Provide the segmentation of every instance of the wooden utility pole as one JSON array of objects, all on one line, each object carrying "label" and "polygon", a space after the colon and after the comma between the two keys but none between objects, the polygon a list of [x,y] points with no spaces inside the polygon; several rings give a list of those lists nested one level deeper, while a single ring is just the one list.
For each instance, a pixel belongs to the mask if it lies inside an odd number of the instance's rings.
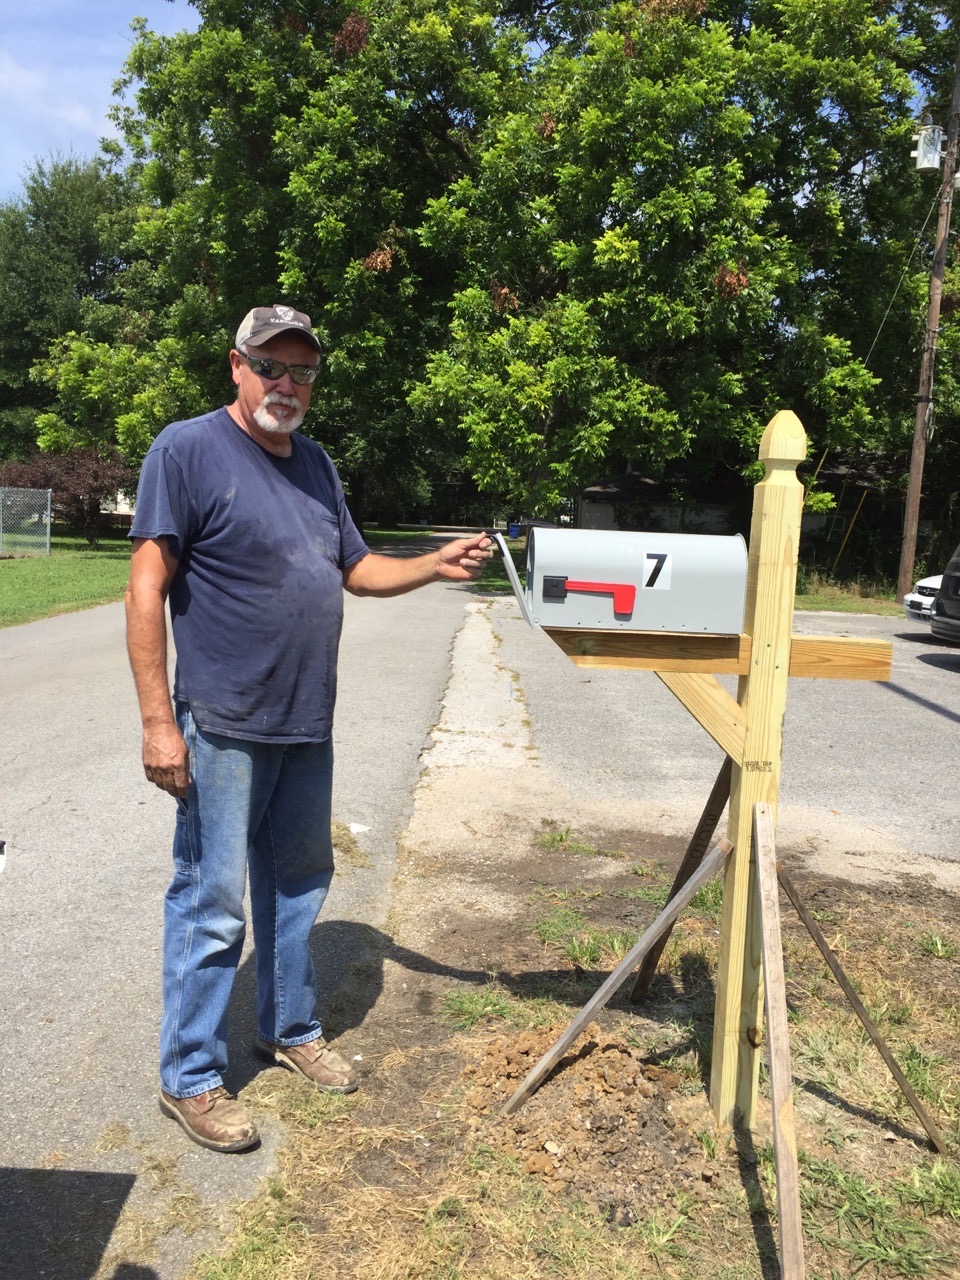
[{"label": "wooden utility pole", "polygon": [[928,433],[933,401],[933,380],[943,284],[948,244],[957,161],[958,137],[960,130],[960,47],[958,47],[947,136],[936,243],[931,276],[927,319],[923,347],[915,426],[905,507],[902,546],[897,589],[897,599],[900,603],[913,584],[922,482]]}]

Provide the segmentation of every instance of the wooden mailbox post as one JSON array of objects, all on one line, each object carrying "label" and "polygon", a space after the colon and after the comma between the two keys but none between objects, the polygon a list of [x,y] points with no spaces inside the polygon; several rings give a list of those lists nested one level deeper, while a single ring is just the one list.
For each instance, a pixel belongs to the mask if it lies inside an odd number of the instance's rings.
[{"label": "wooden mailbox post", "polygon": [[[763,434],[759,453],[766,475],[756,487],[751,524],[744,631],[739,637],[633,631],[542,628],[577,665],[654,671],[725,752],[730,763],[724,765],[705,813],[730,796],[728,839],[732,852],[726,862],[710,1090],[711,1104],[721,1125],[755,1127],[763,1001],[760,897],[753,837],[755,805],[765,805],[772,829],[776,819],[782,758],[782,732],[789,677],[889,680],[892,650],[888,641],[793,636],[792,627],[803,491],[795,470],[806,455],[806,435],[795,414],[783,410],[772,419]],[[736,698],[716,679],[722,673],[740,677]],[[506,1109],[520,1104],[520,1089]],[[614,987],[601,988],[608,1000]]]}]

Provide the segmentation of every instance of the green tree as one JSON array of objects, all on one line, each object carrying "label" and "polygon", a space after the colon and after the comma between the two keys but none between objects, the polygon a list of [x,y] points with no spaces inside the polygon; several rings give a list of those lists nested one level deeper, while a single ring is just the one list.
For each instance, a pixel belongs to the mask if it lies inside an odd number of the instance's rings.
[{"label": "green tree", "polygon": [[77,447],[64,454],[41,453],[25,459],[9,461],[0,466],[0,485],[18,488],[51,489],[55,514],[84,537],[92,548],[96,548],[103,531],[104,520],[100,510],[105,500],[115,497],[118,492],[131,493],[136,486],[136,473],[116,449],[96,449],[88,447]]},{"label": "green tree", "polygon": [[[54,413],[43,421],[44,442],[59,447],[107,428],[135,460],[161,424],[155,414],[169,411],[171,371],[181,374],[175,397],[181,412],[196,412],[224,394],[225,353],[238,317],[251,305],[285,299],[310,312],[328,350],[309,425],[336,456],[355,499],[383,504],[403,493],[428,497],[430,482],[462,456],[462,445],[436,431],[413,430],[406,398],[421,378],[429,352],[445,342],[454,264],[429,250],[416,234],[427,204],[471,166],[474,141],[491,115],[514,103],[527,59],[523,33],[498,21],[496,5],[469,0],[466,5],[392,2],[368,13],[330,5],[310,8],[269,1],[255,7],[244,0],[197,0],[203,23],[198,33],[157,37],[140,22],[127,73],[134,104],[117,110],[141,196],[128,251],[138,270],[129,272],[119,302],[144,322],[142,331],[119,343],[109,338],[109,317],[90,315],[86,332],[63,341],[37,371],[58,396]],[[149,356],[167,342],[170,353],[150,372]]]},{"label": "green tree", "polygon": [[[134,461],[166,419],[200,411],[225,396],[225,352],[237,319],[250,305],[285,299],[312,313],[328,352],[308,427],[334,452],[356,501],[383,508],[465,470],[495,499],[549,515],[584,482],[626,460],[675,482],[749,470],[760,429],[778,406],[796,408],[816,447],[896,460],[910,434],[910,370],[921,327],[926,261],[911,254],[931,196],[906,160],[918,100],[937,106],[948,94],[953,40],[939,7],[915,0],[641,0],[613,3],[463,0],[307,5],[294,0],[197,0],[199,32],[166,38],[139,24],[126,75],[132,102],[118,110],[138,200],[115,296],[85,309],[83,328],[59,341],[36,370],[57,400],[41,427],[48,446],[116,439]],[[955,422],[951,383],[944,382],[944,440]]]},{"label": "green tree", "polygon": [[[436,354],[412,402],[420,414],[467,425],[470,463],[487,484],[503,487],[544,515],[617,456],[661,476],[679,459],[685,476],[749,467],[762,426],[777,407],[795,407],[818,448],[884,447],[893,432],[882,379],[865,366],[866,341],[890,296],[921,201],[905,161],[917,82],[909,73],[930,53],[931,31],[918,32],[914,8],[806,0],[718,7],[695,0],[651,0],[566,11],[561,28],[547,27],[544,52],[530,68],[532,95],[524,112],[503,113],[484,140],[480,164],[432,205],[421,236],[459,256],[460,270],[448,347]],[[914,339],[915,317],[901,308],[887,338]]]},{"label": "green tree", "polygon": [[93,160],[57,159],[36,162],[25,179],[23,198],[0,205],[0,458],[22,455],[36,446],[38,416],[51,403],[50,393],[31,379],[31,368],[46,352],[50,343],[65,333],[84,328],[87,307],[109,299],[123,265],[119,249],[129,197],[129,185],[110,154]]}]

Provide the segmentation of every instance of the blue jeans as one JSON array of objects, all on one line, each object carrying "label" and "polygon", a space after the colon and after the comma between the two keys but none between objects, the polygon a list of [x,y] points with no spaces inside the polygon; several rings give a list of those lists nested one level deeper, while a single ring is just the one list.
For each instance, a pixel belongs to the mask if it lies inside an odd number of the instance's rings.
[{"label": "blue jeans", "polygon": [[258,1035],[267,1041],[286,1045],[305,1044],[322,1034],[314,1013],[317,983],[307,941],[333,877],[333,854],[330,834],[333,743],[271,744],[235,739],[199,730],[188,708],[179,706],[177,719],[189,750],[192,779],[186,799],[178,799],[173,855],[174,874],[165,899],[161,1084],[164,1091],[175,1097],[192,1097],[220,1085],[227,1063],[227,1007],[245,936],[243,897],[249,864],[251,909],[256,955]]}]

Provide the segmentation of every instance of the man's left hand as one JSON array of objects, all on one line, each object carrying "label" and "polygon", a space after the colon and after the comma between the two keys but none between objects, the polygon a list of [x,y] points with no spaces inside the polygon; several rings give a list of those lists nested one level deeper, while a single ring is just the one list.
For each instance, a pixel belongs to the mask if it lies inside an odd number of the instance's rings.
[{"label": "man's left hand", "polygon": [[470,538],[458,539],[445,544],[439,551],[437,573],[439,578],[450,581],[473,581],[477,579],[493,555],[494,542],[487,534],[483,533]]}]

